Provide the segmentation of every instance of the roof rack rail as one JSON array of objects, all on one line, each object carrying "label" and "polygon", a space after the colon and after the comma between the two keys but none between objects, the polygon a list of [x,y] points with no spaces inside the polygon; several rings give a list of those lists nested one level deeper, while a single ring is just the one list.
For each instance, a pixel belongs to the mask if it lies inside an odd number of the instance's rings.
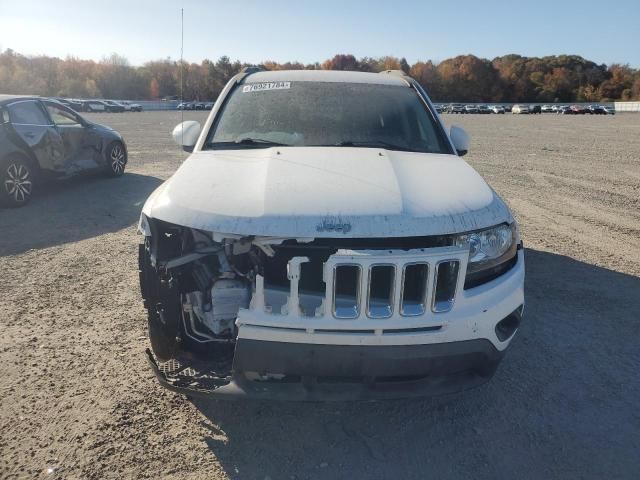
[{"label": "roof rack rail", "polygon": [[413,82],[415,80],[402,70],[396,70],[388,69],[390,70],[385,70],[378,73],[383,74],[385,74],[397,76],[401,78],[410,88],[414,88]]},{"label": "roof rack rail", "polygon": [[240,73],[244,73],[248,74],[255,73],[259,71],[262,71],[262,68],[258,66],[246,66],[241,69]]},{"label": "roof rack rail", "polygon": [[384,74],[388,74],[400,76],[404,77],[408,77],[408,74],[406,73],[402,70],[395,70],[389,69],[391,70],[385,70],[378,73]]},{"label": "roof rack rail", "polygon": [[262,71],[263,69],[257,66],[247,66],[242,68],[240,72],[237,74],[236,83],[240,83],[243,79],[249,75]]}]

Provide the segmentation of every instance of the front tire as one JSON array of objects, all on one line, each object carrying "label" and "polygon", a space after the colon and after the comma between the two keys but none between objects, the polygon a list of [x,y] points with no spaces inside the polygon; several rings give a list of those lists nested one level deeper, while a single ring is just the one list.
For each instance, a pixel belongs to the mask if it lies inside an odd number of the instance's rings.
[{"label": "front tire", "polygon": [[148,237],[143,244],[139,244],[139,276],[141,292],[148,315],[148,330],[150,343],[155,356],[162,362],[175,358],[179,348],[180,329],[179,324],[182,312],[180,297],[178,290],[171,280],[166,278],[160,278],[159,274],[152,266],[148,250],[150,241]]},{"label": "front tire", "polygon": [[120,142],[117,141],[110,144],[106,151],[107,171],[110,176],[115,177],[121,177],[124,173],[127,162],[127,153],[124,145]]},{"label": "front tire", "polygon": [[30,200],[32,196],[35,176],[35,171],[29,160],[21,156],[14,156],[0,162],[0,204],[12,207],[18,207],[26,205]]}]

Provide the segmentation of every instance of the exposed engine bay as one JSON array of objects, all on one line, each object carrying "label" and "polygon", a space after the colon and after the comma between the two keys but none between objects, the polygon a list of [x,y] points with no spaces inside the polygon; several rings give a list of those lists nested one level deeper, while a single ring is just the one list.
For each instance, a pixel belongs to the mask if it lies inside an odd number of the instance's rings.
[{"label": "exposed engine bay", "polygon": [[250,240],[239,239],[215,241],[211,234],[156,221],[150,224],[152,233],[140,247],[140,272],[141,288],[149,314],[150,335],[154,353],[162,360],[168,360],[188,344],[195,346],[216,343],[229,343],[235,341],[235,321],[239,309],[248,307],[255,278],[263,272],[262,262],[266,253],[255,247]]}]

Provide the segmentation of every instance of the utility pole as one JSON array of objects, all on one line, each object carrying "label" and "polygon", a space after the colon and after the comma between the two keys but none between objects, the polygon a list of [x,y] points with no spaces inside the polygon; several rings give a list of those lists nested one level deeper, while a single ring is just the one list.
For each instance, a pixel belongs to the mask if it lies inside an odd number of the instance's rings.
[{"label": "utility pole", "polygon": [[[184,84],[183,80],[184,72],[183,52],[184,48],[184,8],[181,8],[181,36],[180,59],[180,100],[182,104],[181,115],[181,123],[185,122],[184,121]],[[183,139],[184,134],[184,130],[182,128],[181,135],[182,144],[184,144]]]}]

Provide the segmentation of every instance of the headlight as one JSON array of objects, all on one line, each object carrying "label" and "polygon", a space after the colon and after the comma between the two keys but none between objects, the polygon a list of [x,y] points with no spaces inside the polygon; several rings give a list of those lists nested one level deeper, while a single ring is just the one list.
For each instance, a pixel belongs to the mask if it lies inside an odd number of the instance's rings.
[{"label": "headlight", "polygon": [[491,280],[504,273],[512,266],[516,257],[518,240],[517,225],[514,221],[511,225],[503,224],[487,229],[458,236],[456,240],[456,245],[469,248],[469,258],[467,268],[467,274],[465,282],[465,288],[470,288]]},{"label": "headlight", "polygon": [[515,230],[514,226],[506,225],[499,225],[499,226],[484,230],[463,235],[458,238],[458,245],[469,246],[469,262],[472,263],[498,258],[507,252],[515,240]]}]

